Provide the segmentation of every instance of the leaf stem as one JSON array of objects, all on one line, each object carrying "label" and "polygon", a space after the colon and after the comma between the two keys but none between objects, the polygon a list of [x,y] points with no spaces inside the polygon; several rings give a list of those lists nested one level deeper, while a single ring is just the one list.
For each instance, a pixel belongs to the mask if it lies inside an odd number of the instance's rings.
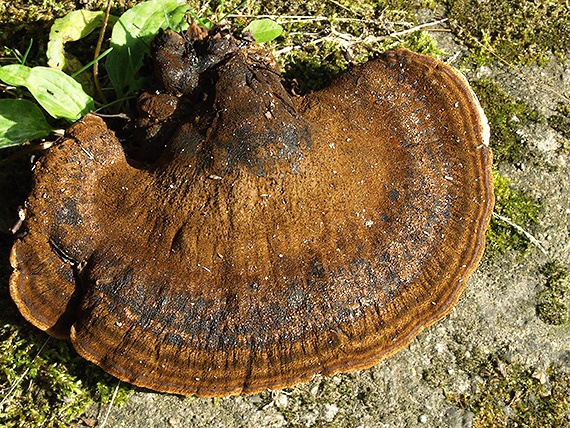
[{"label": "leaf stem", "polygon": [[105,51],[93,60],[72,74],[71,77],[75,78],[77,76],[89,68],[104,57],[110,53],[113,50],[112,46]]},{"label": "leaf stem", "polygon": [[21,64],[24,65],[25,65],[28,56],[32,47],[33,42],[33,38],[31,38],[27,49],[21,61]]},{"label": "leaf stem", "polygon": [[99,96],[103,104],[108,104],[107,99],[104,94],[99,80],[98,70],[99,60],[99,56],[108,22],[109,17],[112,4],[112,0],[108,0],[106,10],[96,47],[94,56],[95,60],[93,64],[93,72],[94,82]]}]

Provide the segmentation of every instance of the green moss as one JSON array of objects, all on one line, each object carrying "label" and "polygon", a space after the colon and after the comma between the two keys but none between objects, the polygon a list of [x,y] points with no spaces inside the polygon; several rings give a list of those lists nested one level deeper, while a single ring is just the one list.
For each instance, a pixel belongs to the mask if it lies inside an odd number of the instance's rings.
[{"label": "green moss", "polygon": [[560,103],[557,108],[557,113],[549,118],[549,124],[556,130],[562,134],[565,138],[570,139],[570,103]]},{"label": "green moss", "polygon": [[564,371],[559,367],[554,365],[544,370],[527,367],[512,361],[505,355],[488,354],[459,340],[451,342],[449,349],[455,359],[454,370],[458,370],[468,376],[470,386],[466,392],[457,393],[456,385],[452,385],[453,379],[448,376],[449,362],[442,357],[434,359],[430,368],[423,373],[423,377],[434,387],[443,388],[447,400],[458,407],[474,413],[473,426],[477,428],[521,427],[567,427],[570,414],[570,373]]},{"label": "green moss", "polygon": [[546,277],[548,286],[551,287],[559,286],[561,284],[565,283],[569,275],[568,268],[559,262],[557,261],[553,261],[547,263],[540,268],[540,272]]},{"label": "green moss", "polygon": [[348,60],[343,56],[340,47],[330,42],[302,50],[297,50],[290,53],[283,58],[284,76],[288,81],[289,88],[300,94],[316,90],[322,87],[334,77],[348,66]]},{"label": "green moss", "polygon": [[[495,212],[502,216],[506,217],[519,226],[526,230],[531,229],[537,222],[538,215],[541,209],[540,205],[525,193],[512,188],[508,179],[495,172],[494,176],[495,194],[496,199]],[[530,248],[531,244],[527,237],[516,228],[497,218],[493,217],[486,236],[488,254],[495,255],[502,254],[509,250],[514,250],[523,253],[527,252]]]},{"label": "green moss", "polygon": [[446,53],[438,48],[436,40],[426,32],[418,31],[409,35],[402,44],[401,46],[416,52],[427,55],[438,57]]},{"label": "green moss", "polygon": [[[529,162],[537,166],[541,165],[541,161],[533,154],[528,145],[519,135],[517,131],[521,126],[530,121],[537,121],[542,120],[537,113],[528,109],[524,104],[514,102],[499,88],[497,84],[486,79],[482,79],[473,83],[473,88],[479,99],[488,119],[491,132],[490,141],[495,166],[499,166],[503,163],[514,164],[525,162]],[[523,192],[513,189],[508,179],[500,175],[495,170],[494,175],[495,195],[496,199],[495,212],[500,215],[506,217],[519,226],[526,230],[531,229],[536,224],[538,215],[540,211],[540,204]],[[487,235],[488,254],[502,254],[511,249],[524,253],[529,250],[531,244],[527,237],[516,228],[493,216]]]},{"label": "green moss", "polygon": [[18,24],[26,22],[31,23],[41,21],[49,21],[65,14],[71,10],[76,9],[78,2],[71,0],[16,0],[8,2],[3,2],[3,10],[0,16],[0,24]]},{"label": "green moss", "polygon": [[536,309],[538,317],[544,322],[551,325],[563,325],[568,323],[570,319],[570,285],[568,281],[569,271],[567,267],[556,261],[545,264],[539,271],[546,277],[546,288],[538,294]]},{"label": "green moss", "polygon": [[562,301],[563,296],[552,290],[548,289],[539,294],[536,308],[539,318],[544,322],[551,325],[562,325],[568,323],[569,313],[568,305],[564,304]]},{"label": "green moss", "polygon": [[[18,385],[10,392],[0,415],[0,425],[6,427],[65,427],[83,413],[88,405],[95,400],[102,402],[108,401],[116,385],[117,381],[77,356],[67,342],[50,339],[44,348],[48,336],[14,325],[4,325],[0,330],[0,382],[6,392],[10,386]],[[114,404],[124,403],[132,388],[123,386]],[[17,383],[23,374],[21,382]]]},{"label": "green moss", "polygon": [[489,355],[485,358],[478,360],[474,365],[472,373],[477,373],[478,381],[476,388],[468,394],[447,395],[447,399],[459,407],[470,411],[475,414],[473,426],[477,428],[512,427],[520,426],[525,427],[566,427],[568,422],[567,416],[570,410],[570,374],[562,372],[559,368],[552,366],[543,374],[497,357]]},{"label": "green moss", "polygon": [[436,41],[427,33],[419,31],[410,34],[401,40],[395,41],[390,39],[367,46],[355,44],[354,49],[347,51],[342,44],[332,41],[327,41],[317,44],[308,44],[302,49],[296,49],[289,52],[280,57],[284,72],[285,79],[289,81],[289,87],[297,93],[302,94],[322,88],[334,77],[349,66],[351,62],[364,62],[378,54],[387,50],[402,47],[421,53],[438,57],[444,53],[438,49]]},{"label": "green moss", "polygon": [[526,142],[516,132],[521,126],[530,121],[539,121],[540,117],[537,113],[530,110],[524,104],[513,102],[509,96],[501,90],[497,84],[487,79],[482,79],[473,83],[472,86],[475,91],[489,121],[491,132],[490,144],[493,151],[494,164],[499,164],[503,162],[514,163],[530,160],[535,160]]},{"label": "green moss", "polygon": [[496,60],[496,56],[509,62],[527,64],[534,61],[544,64],[550,52],[561,57],[569,52],[570,42],[570,7],[569,2],[521,0],[506,0],[499,2],[483,2],[476,0],[446,0],[451,27],[471,49],[472,53],[470,59],[481,65]]},{"label": "green moss", "polygon": [[0,362],[2,369],[1,378],[4,385],[14,385],[20,376],[25,373],[24,379],[12,393],[6,404],[0,417],[0,425],[5,426],[64,426],[78,414],[82,413],[90,401],[87,392],[82,389],[81,381],[70,375],[63,367],[64,361],[50,361],[53,354],[62,355],[61,344],[57,344],[58,350],[54,345],[49,349],[44,348],[38,357],[34,359],[46,337],[36,336],[29,336],[24,340],[19,337],[19,331],[13,326],[5,326],[0,331],[0,351],[2,355]]},{"label": "green moss", "polygon": [[[8,57],[12,56],[12,51],[16,51],[22,54],[26,51],[31,39],[33,41],[27,63],[28,66],[45,65],[46,61],[45,55],[48,41],[50,28],[54,20],[61,17],[74,10],[82,9],[97,10],[105,10],[107,0],[11,0],[1,2],[2,7],[0,13],[0,56]],[[129,8],[142,0],[126,0],[113,6],[111,13],[117,16]],[[92,43],[90,49],[88,61],[92,59],[94,43]]]}]

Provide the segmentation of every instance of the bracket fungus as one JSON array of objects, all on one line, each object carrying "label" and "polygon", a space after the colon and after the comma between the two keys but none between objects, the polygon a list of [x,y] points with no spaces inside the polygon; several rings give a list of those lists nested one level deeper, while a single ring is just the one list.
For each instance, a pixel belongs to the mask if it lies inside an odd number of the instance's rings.
[{"label": "bracket fungus", "polygon": [[292,96],[284,89],[277,64],[269,52],[250,41],[235,38],[224,28],[203,36],[163,32],[152,43],[154,87],[139,96],[136,124],[127,143],[140,155],[137,162],[128,157],[115,134],[99,116],[88,114],[69,129],[65,138],[36,163],[32,192],[25,205],[26,217],[11,254],[11,295],[25,318],[54,337],[69,338],[79,354],[122,380],[158,391],[205,396],[222,396],[288,386],[311,378],[315,373],[329,374],[368,367],[407,344],[418,332],[450,311],[480,259],[494,198],[487,121],[465,78],[457,70],[430,57],[403,50],[391,51],[361,66],[352,67],[323,89],[305,96]]}]

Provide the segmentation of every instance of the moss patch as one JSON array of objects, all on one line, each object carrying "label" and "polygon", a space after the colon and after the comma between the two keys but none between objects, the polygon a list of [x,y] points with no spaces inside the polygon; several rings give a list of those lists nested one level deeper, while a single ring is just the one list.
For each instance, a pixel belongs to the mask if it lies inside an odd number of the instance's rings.
[{"label": "moss patch", "polygon": [[360,425],[362,421],[356,416],[360,413],[359,409],[365,407],[372,420],[382,420],[382,415],[385,409],[375,407],[381,393],[373,379],[373,374],[363,371],[360,375],[360,382],[355,382],[353,374],[339,374],[332,377],[317,377],[310,382],[307,388],[290,388],[270,394],[264,394],[263,406],[267,406],[270,402],[284,418],[287,427],[300,428],[309,426],[320,427],[348,428]]},{"label": "moss patch", "polygon": [[569,272],[567,267],[557,261],[553,261],[548,263],[541,267],[540,271],[546,278],[546,289],[539,293],[536,308],[538,317],[544,322],[551,325],[561,325],[568,324],[570,317],[570,285],[568,280]]},{"label": "moss patch", "polygon": [[541,120],[538,114],[521,103],[516,103],[495,83],[487,79],[482,79],[471,84],[475,91],[489,121],[491,132],[490,144],[493,151],[493,158],[496,165],[503,162],[514,163],[535,159],[527,144],[516,132],[521,126],[530,121],[537,121]]},{"label": "moss patch", "polygon": [[[538,216],[541,210],[539,203],[535,201],[523,192],[516,190],[512,188],[508,179],[496,173],[494,175],[495,195],[496,199],[495,212],[502,216],[506,217],[519,226],[526,230],[531,230],[537,223]],[[527,252],[532,245],[526,236],[514,227],[497,218],[493,217],[489,228],[486,235],[488,254],[494,255],[503,254],[508,250],[513,250],[521,252],[523,254]]]},{"label": "moss patch", "polygon": [[363,41],[354,40],[351,48],[334,38],[318,43],[306,43],[302,49],[294,49],[279,58],[284,72],[283,74],[288,83],[289,88],[297,93],[302,94],[322,88],[334,77],[353,63],[362,63],[387,50],[402,47],[417,52],[437,57],[443,53],[437,46],[436,41],[428,33],[419,31],[410,34],[400,40],[388,38],[383,41],[377,41],[368,45]]},{"label": "moss patch", "polygon": [[49,33],[49,29],[53,20],[67,13],[80,7],[80,2],[76,0],[14,0],[14,1],[1,1],[0,26],[0,45],[3,55],[9,56],[9,49],[16,50],[24,54],[32,38],[33,40],[32,49],[30,53],[30,65],[37,65],[36,61],[44,56]]},{"label": "moss patch", "polygon": [[494,356],[488,356],[474,363],[474,373],[478,373],[478,383],[473,392],[468,394],[448,395],[448,400],[461,408],[469,410],[475,414],[474,427],[486,428],[519,426],[536,427],[567,427],[570,404],[569,398],[570,390],[570,374],[562,372],[556,367],[552,366],[544,372],[527,369],[516,363],[510,363]]},{"label": "moss patch", "polygon": [[[74,10],[82,9],[97,10],[105,10],[107,0],[0,0],[0,57],[8,57],[12,56],[11,50],[23,54],[29,46],[31,40],[33,40],[27,64],[28,66],[45,65],[46,61],[45,56],[49,35],[50,28],[54,20],[61,17]],[[113,7],[112,14],[119,15],[128,8],[133,6],[140,1],[126,0]],[[92,59],[94,44],[91,44],[89,53]]]},{"label": "moss patch", "polygon": [[561,57],[569,52],[570,42],[570,6],[568,2],[520,0],[506,0],[499,2],[471,0],[446,0],[451,27],[472,50],[470,59],[481,65],[496,60],[495,55],[508,62],[526,64],[536,61],[543,64],[547,59],[550,52]]},{"label": "moss patch", "polygon": [[460,339],[450,350],[455,360],[454,370],[459,370],[468,376],[469,392],[457,393],[448,375],[449,361],[434,360],[432,367],[424,372],[423,378],[435,387],[443,388],[448,401],[460,408],[474,413],[474,428],[524,427],[567,427],[570,415],[570,373],[565,372],[555,365],[545,370],[529,368],[510,360],[505,356],[484,353],[477,349],[467,350],[469,345],[462,344]]}]

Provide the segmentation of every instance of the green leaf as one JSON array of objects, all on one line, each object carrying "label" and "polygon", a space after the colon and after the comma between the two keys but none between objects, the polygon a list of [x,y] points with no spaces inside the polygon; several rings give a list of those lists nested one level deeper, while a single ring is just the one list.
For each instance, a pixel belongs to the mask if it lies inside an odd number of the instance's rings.
[{"label": "green leaf", "polygon": [[0,148],[3,148],[22,144],[26,142],[34,139],[46,137],[53,129],[48,125],[42,112],[38,106],[30,101],[19,99],[0,99]]},{"label": "green leaf", "polygon": [[273,40],[282,34],[283,30],[282,26],[276,22],[270,19],[259,19],[251,22],[248,26],[244,28],[244,32],[247,31],[251,31],[256,42],[261,43],[267,42]]},{"label": "green leaf", "polygon": [[141,3],[124,13],[118,20],[113,29],[111,39],[111,46],[113,50],[108,56],[106,62],[107,71],[118,98],[140,89],[142,83],[136,80],[136,75],[143,64],[144,56],[150,54],[150,43],[160,29],[171,28],[178,30],[185,24],[185,14],[190,8],[177,0],[152,0]]},{"label": "green leaf", "polygon": [[52,116],[57,119],[62,118],[72,121],[77,120],[88,112],[94,109],[93,99],[84,92],[80,84],[62,71],[46,67],[37,67],[31,68],[17,64],[0,67],[0,79],[9,85],[26,87],[42,107]]},{"label": "green leaf", "polygon": [[[102,26],[105,14],[104,10],[95,12],[83,10],[78,10],[70,13],[61,18],[55,20],[50,31],[48,46],[46,54],[48,59],[48,65],[53,68],[64,70],[66,62],[64,47],[66,42],[79,40],[87,36],[94,30]],[[111,15],[108,20],[114,22],[117,18]]]},{"label": "green leaf", "polygon": [[28,67],[23,65],[16,64],[0,67],[0,80],[4,81],[7,84],[13,86],[26,86],[31,70],[32,69]]}]

